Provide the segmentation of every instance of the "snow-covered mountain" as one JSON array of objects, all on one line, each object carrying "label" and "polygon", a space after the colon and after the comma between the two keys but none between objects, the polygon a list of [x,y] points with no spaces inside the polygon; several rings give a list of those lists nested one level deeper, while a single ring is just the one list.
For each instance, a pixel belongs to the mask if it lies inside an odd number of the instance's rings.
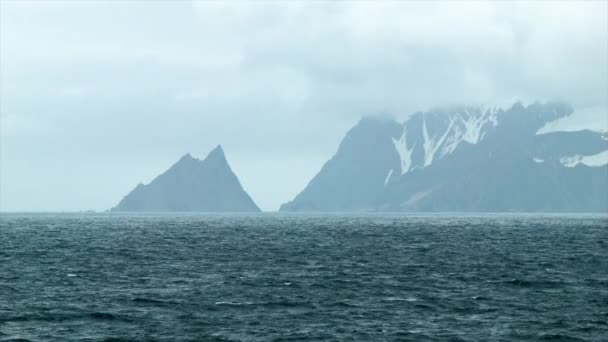
[{"label": "snow-covered mountain", "polygon": [[498,124],[499,109],[493,108],[486,109],[477,107],[458,107],[447,109],[439,109],[425,113],[419,112],[414,114],[403,126],[403,132],[397,139],[393,138],[393,142],[401,160],[401,167],[399,171],[401,175],[415,169],[430,166],[433,162],[451,154],[463,143],[476,144],[483,140],[487,133],[493,130]]},{"label": "snow-covered mountain", "polygon": [[195,159],[189,154],[184,155],[181,159],[162,174],[146,185],[140,184],[121,200],[111,211],[151,211],[155,212],[162,211],[239,212],[259,212],[260,210],[248,194],[243,189],[237,177],[231,169],[226,159],[222,148],[218,145],[204,160]]},{"label": "snow-covered mountain", "polygon": [[574,109],[566,103],[552,102],[543,104],[538,103],[527,106],[517,103],[508,109],[467,106],[433,109],[427,112],[414,113],[402,124],[387,118],[364,118],[346,134],[337,152],[294,200],[281,206],[282,211],[555,211],[608,211],[608,135],[591,131],[555,132],[540,130],[549,123],[572,114]]}]

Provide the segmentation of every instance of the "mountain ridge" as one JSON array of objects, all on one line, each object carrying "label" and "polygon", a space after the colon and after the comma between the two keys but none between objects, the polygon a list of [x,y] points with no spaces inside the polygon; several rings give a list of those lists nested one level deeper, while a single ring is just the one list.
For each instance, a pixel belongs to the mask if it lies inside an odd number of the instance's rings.
[{"label": "mountain ridge", "polygon": [[238,178],[229,165],[221,145],[217,145],[203,160],[196,159],[188,152],[165,171],[155,178],[148,185],[140,183],[119,202],[111,211],[117,212],[122,211],[169,211],[234,212],[260,212],[259,208],[242,187]]},{"label": "mountain ridge", "polygon": [[[335,155],[327,161],[323,168],[293,200],[281,206],[280,211],[530,211],[608,211],[608,197],[597,190],[608,187],[608,138],[600,133],[589,131],[537,133],[549,122],[571,115],[575,111],[568,103],[554,101],[523,106],[519,101],[506,110],[497,107],[459,106],[433,109],[427,112],[416,112],[401,124],[394,120],[380,119],[384,126],[401,127],[400,132],[395,133],[395,128],[356,137],[350,132],[354,129],[365,132],[361,126],[372,125],[373,118],[362,119],[347,133]],[[356,170],[374,168],[374,174],[363,174]],[[345,151],[349,154],[358,154],[357,158],[344,158]],[[392,146],[377,143],[391,139]],[[357,146],[375,146],[370,149],[358,149]],[[398,165],[393,163],[396,155]]]}]

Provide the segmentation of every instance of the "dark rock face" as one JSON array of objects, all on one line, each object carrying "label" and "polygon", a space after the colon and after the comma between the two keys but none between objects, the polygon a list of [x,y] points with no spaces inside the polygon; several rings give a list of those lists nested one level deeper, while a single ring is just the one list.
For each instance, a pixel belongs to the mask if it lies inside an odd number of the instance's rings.
[{"label": "dark rock face", "polygon": [[374,199],[381,194],[388,170],[398,168],[400,163],[399,156],[394,152],[393,141],[400,133],[402,127],[397,123],[388,119],[382,119],[364,118],[346,134],[335,156],[324,165],[319,173],[294,200],[281,206],[282,211],[316,211],[367,210],[372,208]]},{"label": "dark rock face", "polygon": [[295,199],[280,208],[285,211],[447,211],[490,212],[608,212],[608,137],[592,131],[537,133],[546,123],[571,114],[574,110],[565,103],[534,104],[526,107],[518,103],[507,110],[466,107],[443,108],[414,114],[402,125],[386,119],[364,119],[348,133],[336,154]]},{"label": "dark rock face", "polygon": [[189,154],[184,155],[181,159],[162,174],[146,185],[140,184],[126,196],[120,202],[112,211],[159,212],[191,211],[210,212],[256,212],[260,210],[243,188],[228,164],[221,146],[217,146],[203,161],[194,158]]}]

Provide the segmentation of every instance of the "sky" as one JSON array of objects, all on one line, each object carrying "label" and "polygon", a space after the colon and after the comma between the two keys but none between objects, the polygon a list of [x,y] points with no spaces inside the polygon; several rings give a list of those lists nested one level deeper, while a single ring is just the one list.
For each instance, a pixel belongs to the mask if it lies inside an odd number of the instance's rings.
[{"label": "sky", "polygon": [[148,183],[188,152],[201,159],[219,143],[243,186],[263,210],[274,210],[297,195],[335,152],[342,137],[362,116],[382,114],[403,120],[413,112],[444,105],[463,104],[508,105],[517,100],[528,102],[561,99],[575,106],[575,114],[566,120],[569,125],[608,130],[608,1],[457,2],[367,2],[304,2],[76,1],[0,1],[0,211],[59,211],[104,210],[112,207],[140,182]]}]

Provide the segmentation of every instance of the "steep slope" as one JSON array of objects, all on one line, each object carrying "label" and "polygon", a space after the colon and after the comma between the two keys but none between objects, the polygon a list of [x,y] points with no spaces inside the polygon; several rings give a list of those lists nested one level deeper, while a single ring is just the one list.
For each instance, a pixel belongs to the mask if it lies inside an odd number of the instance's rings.
[{"label": "steep slope", "polygon": [[463,144],[456,153],[427,168],[417,170],[391,184],[377,203],[378,210],[399,211],[492,211],[499,212],[518,211],[522,212],[587,211],[608,211],[608,196],[605,190],[608,184],[608,158],[600,161],[603,151],[608,151],[608,144],[599,133],[587,131],[579,132],[558,132],[540,135],[535,134],[546,122],[571,114],[574,110],[564,103],[548,103],[544,105],[534,104],[527,107],[517,104],[499,116],[497,127],[481,144]]},{"label": "steep slope", "polygon": [[415,113],[403,124],[402,133],[399,139],[394,141],[396,149],[400,156],[401,162],[400,174],[404,174],[415,169],[428,167],[435,161],[439,160],[451,154],[462,144],[476,144],[483,140],[487,134],[493,131],[497,125],[498,117],[502,114],[502,110],[495,108],[468,107],[463,106],[448,108],[437,108],[425,113],[421,112]]},{"label": "steep slope", "polygon": [[392,120],[380,118],[364,118],[348,132],[341,143],[335,156],[328,161],[300,194],[292,201],[281,206],[281,211],[328,211],[351,210],[370,210],[375,199],[380,195],[384,185],[389,179],[391,175],[387,174],[387,170],[398,170],[400,161],[394,147],[393,140],[397,138],[401,130],[401,126]]},{"label": "steep slope", "polygon": [[[414,114],[402,125],[384,120],[384,125],[400,126],[400,133],[391,132],[349,145],[370,145],[371,140],[385,141],[390,138],[394,145],[379,144],[361,153],[365,156],[382,155],[386,161],[397,159],[398,167],[391,163],[376,163],[375,179],[383,178],[376,174],[385,174],[385,182],[371,181],[365,173],[354,171],[373,160],[368,156],[362,162],[352,158],[341,165],[340,172],[334,171],[330,178],[325,166],[314,179],[323,186],[316,185],[314,198],[306,197],[309,202],[303,203],[300,195],[310,193],[309,186],[287,206],[283,206],[281,210],[337,210],[424,211],[608,211],[608,196],[605,190],[608,184],[608,140],[599,133],[590,131],[537,133],[546,123],[571,114],[574,109],[565,103],[552,102],[544,104],[537,103],[526,107],[518,102],[507,110],[464,106],[439,109]],[[356,187],[366,183],[366,192],[344,193],[343,188]],[[342,147],[332,160],[342,160]],[[343,197],[339,202],[331,202],[337,192]]]},{"label": "steep slope", "polygon": [[185,155],[165,172],[146,185],[140,184],[126,196],[120,202],[112,211],[190,211],[213,212],[256,212],[261,211],[250,197],[243,189],[237,177],[231,169],[226,159],[222,148],[218,145],[203,161],[196,159],[189,154]]}]

